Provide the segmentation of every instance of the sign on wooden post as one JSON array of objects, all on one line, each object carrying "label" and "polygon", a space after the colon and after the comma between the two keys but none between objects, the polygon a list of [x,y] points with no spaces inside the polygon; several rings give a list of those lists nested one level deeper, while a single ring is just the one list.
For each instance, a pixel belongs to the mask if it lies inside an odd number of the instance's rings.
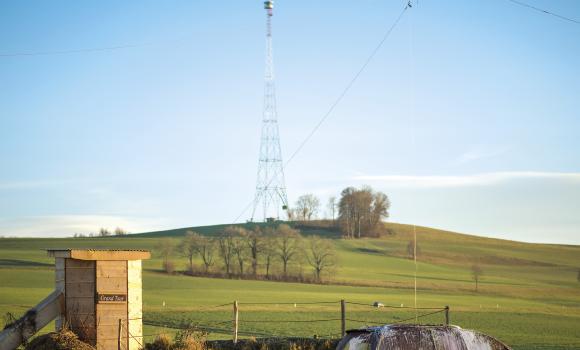
[{"label": "sign on wooden post", "polygon": [[122,303],[127,302],[127,295],[125,294],[97,294],[97,303]]}]

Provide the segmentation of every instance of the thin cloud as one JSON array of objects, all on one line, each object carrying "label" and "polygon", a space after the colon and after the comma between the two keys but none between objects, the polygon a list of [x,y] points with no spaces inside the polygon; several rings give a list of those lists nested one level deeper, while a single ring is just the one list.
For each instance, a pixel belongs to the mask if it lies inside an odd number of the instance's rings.
[{"label": "thin cloud", "polygon": [[486,186],[495,185],[511,181],[527,179],[539,179],[559,181],[574,181],[580,183],[580,173],[552,172],[543,172],[525,171],[523,172],[495,172],[458,176],[426,176],[404,175],[362,175],[356,176],[352,179],[359,181],[364,181],[381,182],[385,185],[397,187],[420,188],[468,187],[473,186]]},{"label": "thin cloud", "polygon": [[33,180],[31,181],[16,181],[0,182],[0,190],[13,190],[30,189],[34,189],[47,187],[59,185],[66,183],[66,181],[61,181],[39,180]]},{"label": "thin cloud", "polygon": [[507,148],[495,148],[481,147],[477,147],[462,154],[455,160],[459,163],[466,163],[479,160],[497,157],[502,155],[507,152]]}]

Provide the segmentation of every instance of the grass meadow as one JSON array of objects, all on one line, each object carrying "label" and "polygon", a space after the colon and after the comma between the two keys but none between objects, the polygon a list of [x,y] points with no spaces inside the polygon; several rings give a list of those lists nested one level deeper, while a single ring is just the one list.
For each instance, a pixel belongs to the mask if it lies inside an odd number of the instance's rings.
[{"label": "grass meadow", "polygon": [[[264,281],[217,279],[160,273],[161,261],[157,255],[144,262],[143,288],[145,334],[150,338],[159,332],[174,333],[176,328],[188,324],[195,324],[212,329],[211,339],[225,339],[231,337],[232,302],[237,299],[240,304],[240,333],[244,335],[305,336],[336,337],[340,332],[340,299],[347,300],[347,328],[356,328],[366,325],[399,322],[415,317],[415,311],[403,308],[414,304],[413,288],[415,265],[405,254],[413,230],[409,225],[387,224],[392,234],[376,239],[342,240],[332,231],[314,228],[304,231],[305,235],[316,234],[332,238],[339,257],[338,266],[326,275],[326,284],[303,284]],[[417,306],[439,308],[449,305],[451,322],[460,327],[479,330],[500,339],[515,349],[580,349],[580,283],[577,279],[580,257],[580,246],[532,244],[477,237],[421,227],[417,231],[420,250],[417,268],[418,286]],[[53,262],[43,249],[72,247],[153,249],[161,237],[170,237],[177,244],[187,229],[167,231],[119,237],[97,238],[37,239],[0,238],[0,313],[19,316],[51,292],[54,285]],[[475,292],[470,268],[478,260],[485,274],[480,282],[479,291]],[[419,319],[421,323],[439,324],[444,322],[443,312]],[[295,273],[311,274],[307,264],[297,263],[291,267]],[[207,235],[215,234],[222,226],[210,226],[193,229]],[[399,308],[374,308],[367,305],[376,301]],[[186,259],[176,255],[177,269],[185,269]],[[51,324],[43,332],[51,330]]]}]

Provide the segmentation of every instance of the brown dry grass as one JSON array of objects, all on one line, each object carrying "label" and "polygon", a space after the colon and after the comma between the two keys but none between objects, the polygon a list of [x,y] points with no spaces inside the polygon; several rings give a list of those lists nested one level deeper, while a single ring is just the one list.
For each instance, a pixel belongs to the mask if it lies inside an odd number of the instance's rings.
[{"label": "brown dry grass", "polygon": [[62,331],[49,333],[35,338],[25,347],[25,350],[93,350],[96,349],[92,346],[79,340],[76,334],[69,330],[64,330]]}]

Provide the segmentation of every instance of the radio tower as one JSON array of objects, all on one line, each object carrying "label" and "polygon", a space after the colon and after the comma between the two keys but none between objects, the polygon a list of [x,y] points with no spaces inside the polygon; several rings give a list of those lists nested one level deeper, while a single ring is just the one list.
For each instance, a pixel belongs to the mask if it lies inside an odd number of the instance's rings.
[{"label": "radio tower", "polygon": [[277,120],[275,89],[272,50],[272,37],[271,22],[273,14],[273,1],[264,1],[264,7],[267,12],[267,21],[266,44],[267,48],[266,61],[263,109],[263,116],[256,189],[251,220],[253,222],[257,210],[263,210],[263,220],[268,221],[281,218],[281,212],[283,213],[287,210],[288,206],[280,143],[279,131]]}]

